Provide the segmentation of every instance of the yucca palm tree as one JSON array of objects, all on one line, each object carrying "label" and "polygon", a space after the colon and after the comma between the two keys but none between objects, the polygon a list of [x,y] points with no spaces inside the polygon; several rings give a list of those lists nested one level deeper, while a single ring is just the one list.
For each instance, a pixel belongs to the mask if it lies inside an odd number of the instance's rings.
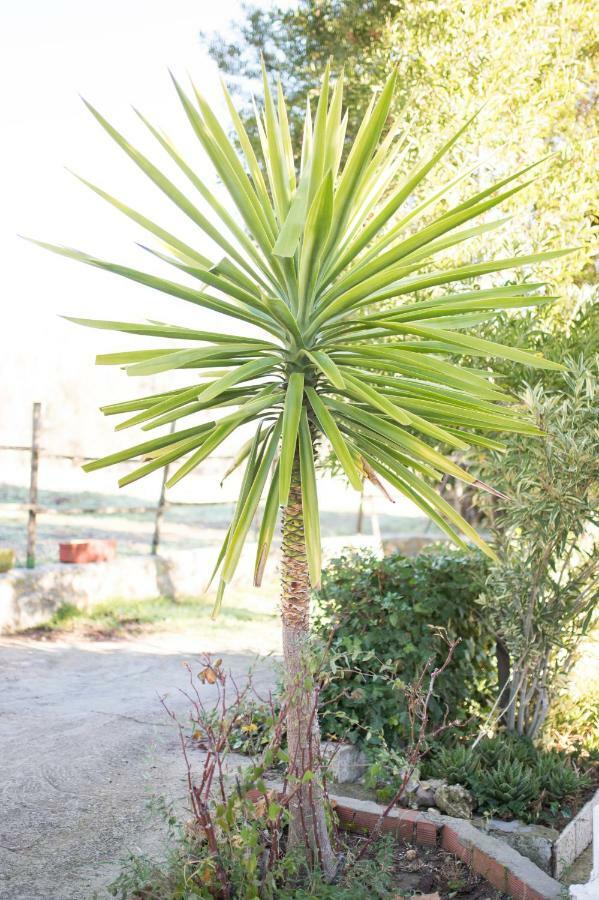
[{"label": "yucca palm tree", "polygon": [[[333,87],[326,69],[313,119],[308,106],[301,149],[292,147],[282,89],[274,97],[264,76],[264,109],[255,111],[263,158],[257,157],[229,94],[225,92],[238,150],[195,85],[191,96],[173,79],[176,91],[192,129],[232,200],[237,216],[225,208],[171,141],[140,113],[141,121],[203,199],[204,211],[90,105],[93,116],[146,175],[212,241],[216,254],[210,257],[88,181],[94,191],[159,240],[162,249],[149,250],[189,279],[169,280],[67,248],[42,244],[58,253],[114,273],[228,318],[229,328],[217,333],[153,321],[142,324],[84,319],[72,320],[91,327],[170,339],[176,346],[99,356],[97,363],[124,366],[129,375],[149,375],[176,369],[192,370],[188,386],[101,408],[106,415],[128,414],[116,429],[140,425],[147,431],[192,416],[189,426],[150,439],[84,466],[88,472],[142,455],[145,462],[118,482],[122,487],[170,463],[181,462],[167,484],[176,485],[240,427],[251,425],[254,434],[238,453],[234,464],[245,466],[238,502],[214,570],[218,574],[217,609],[234,572],[254,516],[261,515],[254,581],[259,585],[282,507],[281,613],[287,679],[296,688],[287,721],[291,775],[301,775],[317,756],[318,725],[313,716],[314,688],[302,680],[309,629],[309,591],[320,583],[321,554],[315,461],[320,443],[329,443],[350,483],[359,492],[365,479],[394,488],[414,503],[461,548],[469,542],[491,555],[484,541],[430,485],[446,475],[474,483],[473,477],[440,451],[444,448],[500,447],[488,432],[540,433],[510,406],[511,399],[494,381],[491,369],[461,367],[453,357],[504,358],[530,366],[556,368],[539,356],[477,338],[466,330],[504,310],[548,303],[539,283],[479,287],[478,278],[560,256],[563,250],[455,266],[435,262],[445,250],[500,226],[505,219],[467,225],[527,186],[526,169],[474,194],[449,210],[436,206],[469,172],[449,180],[444,189],[418,202],[413,196],[431,169],[450,152],[468,123],[432,154],[405,171],[411,147],[397,121],[387,122],[395,84],[394,72],[367,112],[353,145],[345,153],[342,76]],[[333,862],[317,780],[306,780],[291,809],[290,844],[308,840],[313,858],[330,872]],[[194,415],[209,410],[212,418],[192,424]],[[422,295],[428,288],[451,288]]]}]

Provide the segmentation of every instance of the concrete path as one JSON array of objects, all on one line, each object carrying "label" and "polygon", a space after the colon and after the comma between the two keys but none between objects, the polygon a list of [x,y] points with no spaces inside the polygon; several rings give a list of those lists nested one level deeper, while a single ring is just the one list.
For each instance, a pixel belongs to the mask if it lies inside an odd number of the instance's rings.
[{"label": "concrete path", "polygon": [[[159,820],[150,816],[145,804],[153,794],[182,805],[186,799],[185,769],[175,729],[160,704],[159,695],[167,695],[168,704],[184,718],[189,704],[177,690],[188,684],[184,661],[198,669],[198,640],[180,635],[154,635],[132,640],[88,642],[41,642],[16,638],[0,640],[0,899],[5,900],[85,900],[108,897],[106,886],[120,871],[119,861],[129,850],[160,851],[163,830]],[[238,677],[243,676],[255,659],[248,653],[236,652],[224,656],[224,664]],[[273,682],[272,667],[262,662],[256,672],[255,684],[265,693]],[[207,699],[215,689],[197,683]]]}]

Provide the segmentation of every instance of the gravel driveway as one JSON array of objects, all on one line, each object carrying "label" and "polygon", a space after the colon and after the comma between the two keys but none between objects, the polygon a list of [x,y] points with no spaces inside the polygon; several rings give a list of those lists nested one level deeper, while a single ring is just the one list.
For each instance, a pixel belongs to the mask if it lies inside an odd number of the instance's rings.
[{"label": "gravel driveway", "polygon": [[[185,803],[185,771],[176,731],[160,704],[159,695],[166,695],[169,706],[185,716],[188,705],[177,689],[186,687],[185,661],[194,668],[198,658],[198,638],[186,635],[155,635],[131,640],[55,642],[16,638],[0,638],[0,898],[11,900],[83,900],[108,897],[106,886],[119,872],[119,861],[130,848],[159,853],[163,831],[160,821],[149,815],[146,805],[151,796],[161,795],[179,804]],[[239,678],[255,660],[248,654],[234,653],[224,656],[224,664]],[[262,661],[254,678],[262,692],[273,683],[272,667]],[[214,689],[197,683],[208,699]]]}]

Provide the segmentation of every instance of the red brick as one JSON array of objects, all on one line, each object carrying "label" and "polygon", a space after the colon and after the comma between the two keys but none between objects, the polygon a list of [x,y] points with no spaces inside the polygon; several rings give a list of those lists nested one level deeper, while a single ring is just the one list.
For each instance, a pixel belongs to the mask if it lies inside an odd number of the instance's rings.
[{"label": "red brick", "polygon": [[507,872],[504,864],[494,859],[481,850],[476,846],[473,851],[471,867],[480,874],[495,887],[500,890],[505,891],[507,880]]},{"label": "red brick", "polygon": [[404,821],[410,821],[413,823],[423,821],[422,817],[420,813],[414,810],[404,809],[399,809],[399,818]]},{"label": "red brick", "polygon": [[[343,826],[353,830],[357,828],[371,830],[377,825],[380,819],[380,814],[354,809],[351,805],[351,800],[342,804],[336,803],[335,810]],[[422,820],[420,814],[410,810],[401,810],[398,815],[384,817],[380,829],[387,833],[391,832],[399,834],[401,838],[407,841],[413,841],[417,823]]]},{"label": "red brick", "polygon": [[509,871],[506,891],[513,900],[530,900],[531,896],[530,890],[526,884],[519,878]]},{"label": "red brick", "polygon": [[404,840],[413,843],[416,839],[416,830],[419,823],[423,821],[421,816],[417,811],[405,809],[399,810],[399,825],[398,829],[400,837]]},{"label": "red brick", "polygon": [[404,840],[411,842],[414,840],[415,824],[410,818],[406,819],[402,817],[393,816],[395,817],[387,817],[383,819],[382,831],[387,832],[392,832],[397,834]]},{"label": "red brick", "polygon": [[456,831],[448,826],[443,826],[441,834],[441,844],[442,848],[458,857],[467,865],[471,865],[472,853],[472,849],[468,846],[460,841],[459,837]]},{"label": "red brick", "polygon": [[350,829],[366,829],[370,830],[377,821],[373,814],[357,810],[348,805],[337,804],[335,810],[339,817],[344,827],[350,827]]},{"label": "red brick", "polygon": [[424,846],[428,846],[432,847],[436,846],[438,837],[438,828],[434,823],[425,821],[418,821],[416,825],[416,843]]}]

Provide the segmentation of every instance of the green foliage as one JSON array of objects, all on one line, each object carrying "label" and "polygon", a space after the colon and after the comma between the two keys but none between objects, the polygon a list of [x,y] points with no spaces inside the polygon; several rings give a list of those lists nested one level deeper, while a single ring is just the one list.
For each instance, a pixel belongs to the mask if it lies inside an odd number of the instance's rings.
[{"label": "green foliage", "polygon": [[592,782],[589,773],[576,767],[574,758],[556,751],[546,751],[535,746],[531,741],[508,732],[501,732],[493,737],[484,739],[474,746],[459,744],[436,747],[423,764],[424,777],[444,778],[451,784],[461,784],[472,792],[479,814],[495,816],[509,820],[516,818],[525,822],[542,822],[553,825],[559,813],[565,813],[569,805],[587,789]]},{"label": "green foliage", "polygon": [[259,640],[264,651],[277,649],[280,645],[280,626],[278,620],[276,594],[267,599],[244,590],[233,589],[226,610],[215,620],[212,615],[213,598],[209,596],[193,597],[150,597],[139,600],[116,598],[102,602],[89,609],[80,609],[69,603],[62,604],[49,620],[34,629],[52,632],[76,632],[110,636],[140,631],[166,630],[171,631],[199,629],[214,646],[227,647],[233,633],[240,646],[246,646]]},{"label": "green foliage", "polygon": [[504,693],[507,707],[505,721],[509,728],[534,738],[542,729],[552,701],[564,687],[564,681],[575,662],[581,642],[597,622],[599,591],[599,508],[597,504],[599,485],[599,432],[597,428],[599,397],[599,356],[592,359],[569,360],[570,373],[562,377],[560,389],[546,390],[539,384],[527,390],[522,399],[545,435],[544,440],[524,443],[515,436],[509,436],[505,453],[491,455],[479,467],[481,478],[490,480],[510,497],[509,502],[498,500],[487,512],[493,524],[499,563],[491,569],[481,600],[485,615],[492,621],[511,658],[511,674]]},{"label": "green foliage", "polygon": [[571,752],[583,759],[589,758],[599,765],[599,672],[592,673],[593,657],[590,657],[589,667],[584,667],[585,671],[566,686],[553,701],[543,735],[544,743],[557,749]]},{"label": "green foliage", "polygon": [[260,53],[269,71],[278,72],[289,97],[291,109],[290,124],[293,134],[300,137],[307,98],[314,94],[318,76],[329,60],[336,71],[344,69],[347,77],[348,129],[349,140],[355,136],[361,117],[365,112],[372,87],[383,85],[389,72],[390,60],[396,61],[387,37],[386,24],[390,13],[395,16],[400,9],[396,0],[301,0],[296,4],[284,7],[273,4],[269,7],[252,5],[246,6],[246,20],[236,23],[236,39],[232,41],[215,36],[205,35],[212,55],[221,70],[236,77],[243,76],[249,81],[260,78]]},{"label": "green foliage", "polygon": [[[486,337],[518,347],[533,349],[555,361],[573,360],[575,372],[588,368],[592,371],[595,359],[599,353],[599,304],[595,297],[581,302],[570,314],[566,309],[560,312],[558,324],[540,316],[533,311],[524,311],[517,316],[502,315],[493,322],[481,326],[481,334]],[[522,371],[498,362],[497,371],[501,374],[502,384],[519,394],[525,388],[540,385],[545,392],[563,394],[566,387],[562,373],[527,371],[524,377]]]},{"label": "green foliage", "polygon": [[[228,731],[227,736],[228,748],[233,752],[253,756],[263,752],[272,739],[273,735],[273,730],[278,712],[277,708],[272,709],[267,705],[254,702],[246,702],[233,708],[228,715],[227,727]],[[220,714],[220,710],[214,710],[205,714],[206,722],[214,727]],[[196,727],[192,733],[192,738],[202,746],[204,735],[201,727]]]},{"label": "green foliage", "polygon": [[[592,230],[598,218],[594,148],[599,138],[599,110],[595,77],[599,56],[593,0],[546,0],[438,0],[434,3],[404,3],[399,0],[298,0],[290,5],[273,2],[266,9],[251,5],[234,41],[213,40],[212,51],[220,66],[248,89],[256,73],[259,53],[263,51],[268,67],[279,72],[296,109],[301,111],[314,91],[323,62],[330,57],[337,69],[344,65],[350,99],[348,143],[353,141],[361,114],[366,110],[373,92],[384,84],[390,64],[398,65],[397,107],[407,118],[418,141],[435,140],[486,102],[487,106],[462,143],[461,162],[478,167],[472,177],[476,182],[488,171],[497,175],[547,154],[555,154],[547,165],[547,177],[532,183],[527,192],[527,204],[515,209],[508,238],[501,237],[497,245],[521,249],[555,238],[584,247],[580,252],[559,262],[556,277],[563,300],[549,315],[556,321],[550,327],[557,335],[562,321],[580,302],[596,293],[597,276],[588,251],[596,244]],[[548,318],[542,311],[534,317],[537,323]],[[290,126],[300,128],[299,113]]]},{"label": "green foliage", "polygon": [[[273,770],[289,762],[290,751],[286,744],[291,695],[283,691],[278,700],[256,703],[255,672],[251,669],[240,683],[223,666],[223,660],[202,656],[199,672],[186,665],[190,686],[184,693],[190,707],[183,726],[176,713],[163,704],[179,730],[188,777],[188,814],[192,817],[183,825],[164,804],[158,804],[168,824],[170,850],[164,862],[133,855],[111,888],[114,896],[182,900],[188,897],[290,898],[333,897],[360,898],[366,883],[372,884],[372,897],[392,897],[394,869],[386,842],[380,843],[363,863],[355,856],[361,847],[346,846],[342,836],[336,843],[347,868],[339,868],[333,889],[320,870],[319,857],[307,857],[304,847],[310,835],[304,814],[300,818],[299,842],[289,838],[294,826],[294,806],[302,787],[309,784],[306,816],[315,808],[317,791],[323,791],[319,750],[288,771],[283,782],[272,782]],[[335,818],[330,803],[324,806],[326,835],[336,833]],[[240,765],[236,754],[241,752],[252,757]],[[196,691],[196,678],[210,694]]]},{"label": "green foliage", "polygon": [[[406,771],[409,767],[407,759],[404,753],[383,745],[369,749],[370,763],[364,776],[364,783],[365,787],[375,791],[376,796],[379,801],[385,803],[390,801],[395,795],[399,787],[403,782]],[[418,770],[413,773],[417,776]]]},{"label": "green foliage", "polygon": [[480,766],[480,757],[472,752],[468,746],[459,745],[451,747],[441,747],[434,753],[433,762],[426,764],[425,771],[429,777],[443,777],[451,784],[460,784],[464,786],[469,786],[474,782],[476,774]]},{"label": "green foliage", "polygon": [[515,818],[526,821],[530,818],[529,810],[538,799],[540,792],[540,780],[533,769],[526,767],[518,760],[503,760],[491,768],[480,768],[472,787],[475,792],[478,808],[483,814],[496,815],[506,818]]},{"label": "green foliage", "polygon": [[538,752],[530,739],[516,735],[511,732],[502,732],[492,737],[485,737],[478,743],[476,756],[480,758],[482,765],[486,768],[493,769],[508,757],[512,761],[527,765],[534,765],[538,757]]},{"label": "green foliage", "polygon": [[[394,877],[394,845],[392,840],[384,838],[378,840],[369,858],[354,862],[355,849],[342,843],[338,850],[344,853],[349,871],[333,884],[328,883],[318,870],[308,874],[300,860],[290,853],[276,868],[273,877],[260,885],[259,869],[252,869],[253,841],[257,827],[254,817],[248,821],[235,821],[230,829],[236,841],[224,846],[219,862],[225,866],[235,897],[266,900],[360,900],[367,896],[377,900],[391,900],[398,895]],[[177,824],[171,814],[173,835],[169,852],[160,860],[132,852],[123,862],[122,872],[108,888],[112,896],[124,900],[139,898],[146,900],[209,900],[219,895],[219,881],[214,862],[201,838]],[[252,868],[251,880],[246,876]]]},{"label": "green foliage", "polygon": [[546,803],[559,803],[563,798],[573,795],[583,785],[587,782],[586,778],[582,778],[576,771],[567,764],[564,756],[554,751],[539,755],[536,772]]},{"label": "green foliage", "polygon": [[6,572],[10,570],[14,565],[15,561],[15,554],[13,549],[7,548],[0,548],[0,573]]},{"label": "green foliage", "polygon": [[483,558],[457,552],[442,550],[408,558],[396,553],[380,560],[367,553],[348,554],[331,563],[323,573],[322,588],[317,599],[315,631],[327,642],[333,630],[327,677],[321,693],[321,719],[324,734],[346,736],[353,742],[378,743],[382,735],[390,746],[398,746],[408,737],[409,721],[403,687],[414,680],[430,657],[441,663],[446,656],[446,644],[438,629],[450,639],[461,638],[450,667],[439,679],[436,693],[430,704],[430,723],[439,723],[447,711],[449,718],[464,719],[487,702],[493,674],[492,657],[493,637],[475,602],[488,569]]}]

